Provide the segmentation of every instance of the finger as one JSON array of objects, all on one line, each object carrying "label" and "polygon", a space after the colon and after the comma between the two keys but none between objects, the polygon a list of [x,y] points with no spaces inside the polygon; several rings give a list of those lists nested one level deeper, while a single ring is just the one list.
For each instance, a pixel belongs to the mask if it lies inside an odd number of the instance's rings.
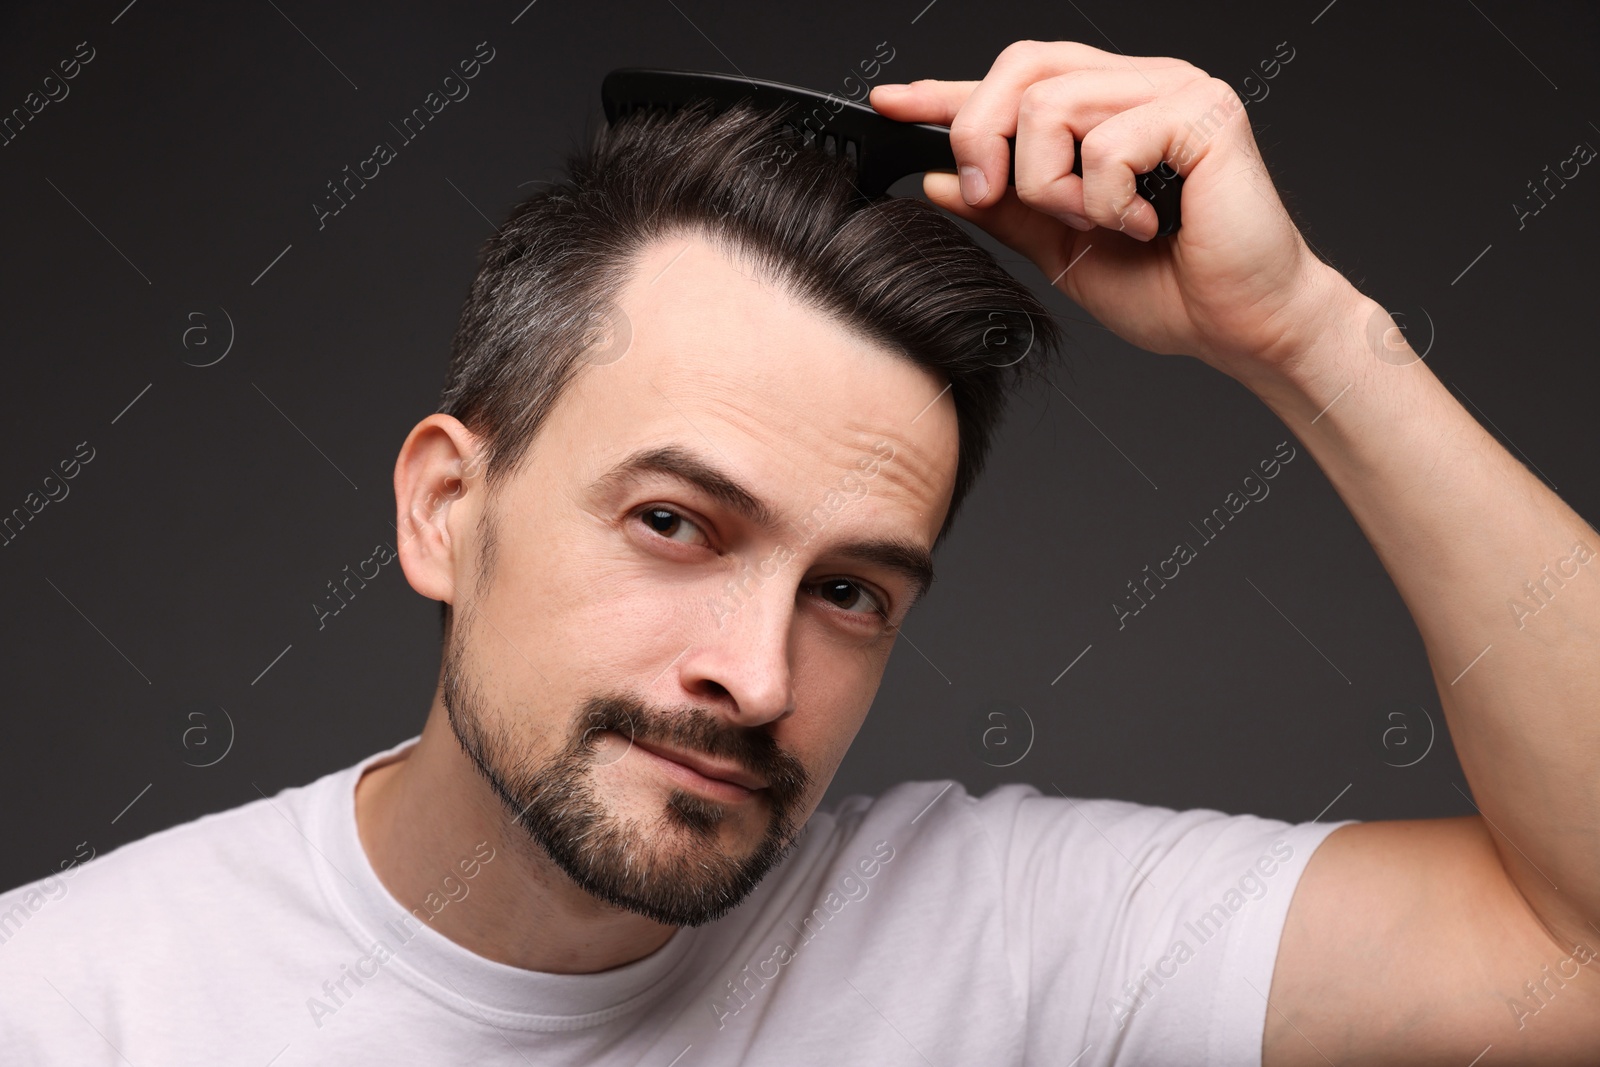
[{"label": "finger", "polygon": [[1137,194],[1136,176],[1156,169],[1163,161],[1185,178],[1204,160],[1232,145],[1251,142],[1243,105],[1231,86],[1217,78],[1203,77],[1189,82],[1174,92],[1149,103],[1126,110],[1100,123],[1082,139],[1082,192],[1084,213],[1096,225],[1117,229],[1145,241],[1153,237],[1159,224],[1153,206]]},{"label": "finger", "polygon": [[1152,72],[1192,70],[1188,64],[1172,59],[1120,56],[1074,42],[1044,43],[1023,40],[1007,48],[997,60],[989,75],[973,90],[951,124],[951,136],[958,169],[967,179],[962,188],[969,202],[982,207],[994,203],[1004,192],[1010,155],[1003,139],[1016,133],[1021,100],[1034,84],[1067,74],[1079,73],[1090,79],[1113,71],[1133,74],[1148,89],[1153,81]]},{"label": "finger", "polygon": [[1034,81],[1074,69],[1124,67],[1137,63],[1159,66],[1175,64],[1176,60],[1121,57],[1077,42],[1018,41],[1002,50],[982,82],[950,82],[928,79],[910,83],[904,87],[878,86],[869,98],[876,110],[897,120],[936,123],[950,126],[952,147],[970,204],[991,205],[1003,195],[1008,179],[1009,149],[1004,140],[1015,133],[1017,103],[1026,86]]},{"label": "finger", "polygon": [[1023,202],[1083,230],[1094,228],[1084,211],[1081,179],[1073,172],[1076,144],[1104,121],[1128,109],[1146,103],[1204,75],[1195,70],[1175,67],[1158,70],[1080,70],[1034,82],[1023,91],[1018,107],[1013,181]]},{"label": "finger", "polygon": [[870,91],[868,100],[872,107],[887,117],[900,121],[928,123],[948,126],[979,81],[947,81],[931,79],[921,79],[909,83],[878,85]]},{"label": "finger", "polygon": [[[898,121],[929,123],[950,126],[966,101],[981,82],[973,80],[918,79],[907,83],[884,83],[869,90],[868,102],[875,110]],[[1171,67],[1191,67],[1185,61],[1164,57],[1130,57],[1109,53],[1073,42],[1042,43],[1029,41],[1016,43],[1005,51],[1030,46],[1059,50],[1055,64],[1040,68],[1040,77],[1064,73],[1072,69],[1162,70]]]},{"label": "finger", "polygon": [[[909,83],[878,85],[869,92],[869,102],[876,110],[899,121],[920,122],[950,126],[966,101],[981,81],[920,79]],[[1161,57],[1128,57],[1108,52],[1077,42],[1018,41],[1004,49],[991,67],[989,78],[1005,63],[1008,71],[1011,65],[1020,63],[1024,69],[1034,68],[1040,77],[1079,68],[1121,68],[1128,69],[1174,65],[1182,61]]]},{"label": "finger", "polygon": [[1005,139],[1016,134],[1018,109],[1024,91],[1035,82],[1073,70],[1098,68],[1117,57],[1078,43],[1021,41],[1006,47],[997,58],[986,77],[973,89],[950,123],[951,140],[965,200],[975,206],[991,206],[1005,194],[1009,176],[1010,151]]}]

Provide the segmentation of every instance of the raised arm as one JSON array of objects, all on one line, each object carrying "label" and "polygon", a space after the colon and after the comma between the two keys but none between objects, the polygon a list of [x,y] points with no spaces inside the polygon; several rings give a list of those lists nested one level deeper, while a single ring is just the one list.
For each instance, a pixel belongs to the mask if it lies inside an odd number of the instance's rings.
[{"label": "raised arm", "polygon": [[[1485,432],[1414,355],[1385,311],[1311,254],[1279,202],[1233,89],[1181,60],[1118,56],[1076,43],[1021,42],[1005,50],[982,82],[916,82],[899,93],[875,89],[872,104],[898,120],[950,123],[958,161],[982,168],[982,183],[940,174],[925,177],[928,197],[1030,257],[1057,286],[1121,337],[1155,352],[1194,355],[1245,384],[1276,412],[1316,459],[1376,549],[1419,626],[1479,816],[1368,824],[1337,830],[1313,856],[1291,905],[1270,993],[1264,1052],[1266,1064],[1381,1063],[1467,1064],[1493,1046],[1484,1062],[1600,1063],[1600,896],[1600,574],[1600,536]],[[1183,229],[1154,243],[1155,212],[1133,194],[1133,177],[1165,160],[1184,175]],[[1016,189],[1006,191],[1006,137],[1015,134]],[[1082,141],[1084,178],[1072,176],[1072,139]]]},{"label": "raised arm", "polygon": [[1313,454],[1377,551],[1419,627],[1458,756],[1481,814],[1460,819],[1368,823],[1337,830],[1312,858],[1291,906],[1274,979],[1264,1044],[1267,1064],[1440,1062],[1465,1065],[1492,1045],[1495,1063],[1600,1063],[1600,939],[1600,776],[1600,575],[1600,536],[1476,423],[1410,349],[1384,309],[1332,278],[1330,298],[1341,308],[1327,333],[1289,366],[1252,386]]}]

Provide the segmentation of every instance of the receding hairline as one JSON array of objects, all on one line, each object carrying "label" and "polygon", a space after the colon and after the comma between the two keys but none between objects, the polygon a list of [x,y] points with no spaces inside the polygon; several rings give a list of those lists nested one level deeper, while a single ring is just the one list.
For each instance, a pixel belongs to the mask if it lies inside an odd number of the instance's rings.
[{"label": "receding hairline", "polygon": [[[842,161],[814,152],[791,152],[770,111],[742,105],[730,108],[686,107],[669,116],[645,112],[597,130],[591,145],[567,157],[567,179],[525,199],[487,241],[452,343],[451,365],[439,406],[491,440],[487,477],[491,485],[520,466],[545,416],[570,383],[582,317],[622,293],[647,247],[682,236],[698,235],[745,270],[858,336],[953,384],[958,427],[956,480],[939,537],[944,536],[985,461],[1010,383],[1018,376],[986,358],[992,326],[986,307],[1016,307],[1039,325],[1050,349],[1058,332],[1044,306],[949,216],[915,197],[881,197],[863,205]],[[557,352],[547,364],[528,352]]]},{"label": "receding hairline", "polygon": [[834,307],[828,305],[807,289],[796,265],[763,263],[740,238],[710,225],[707,221],[691,219],[665,223],[661,230],[646,236],[622,257],[623,267],[620,279],[602,286],[601,293],[611,304],[618,304],[632,286],[648,287],[673,267],[678,257],[689,249],[687,244],[650,278],[645,278],[651,256],[681,241],[699,241],[721,254],[733,269],[835,327],[847,335],[932,376],[946,392],[953,382],[947,369],[918,358],[902,346],[876,334]]}]

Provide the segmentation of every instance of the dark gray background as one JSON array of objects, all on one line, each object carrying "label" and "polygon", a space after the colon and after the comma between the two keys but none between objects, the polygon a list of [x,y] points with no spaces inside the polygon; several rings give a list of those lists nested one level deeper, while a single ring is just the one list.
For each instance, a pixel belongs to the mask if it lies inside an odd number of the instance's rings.
[{"label": "dark gray background", "polygon": [[[1284,199],[1319,252],[1404,321],[1436,372],[1583,515],[1600,512],[1591,434],[1595,233],[1600,177],[1586,169],[1519,232],[1512,202],[1581,140],[1596,146],[1596,9],[1576,3],[1078,3],[957,0],[756,5],[683,0],[405,5],[114,1],[7,10],[0,48],[0,109],[10,111],[85,39],[96,56],[0,155],[5,383],[0,514],[18,506],[84,440],[95,459],[0,554],[6,723],[0,757],[0,887],[45,875],[86,839],[99,851],[347,765],[420,729],[437,669],[438,614],[392,564],[319,633],[312,606],[331,581],[393,536],[392,462],[406,431],[434,407],[459,306],[486,234],[599,121],[598,84],[613,66],[652,65],[733,71],[831,90],[884,40],[896,54],[877,81],[979,77],[1013,39],[1074,39],[1132,54],[1181,56],[1239,87],[1285,40],[1296,52],[1248,113]],[[1306,451],[1120,633],[1109,605],[1289,434],[1250,393],[1195,361],[1141,353],[1094,324],[1017,255],[984,239],[1069,322],[1071,370],[1014,407],[987,477],[940,557],[940,584],[909,622],[869,721],[834,783],[834,796],[910,778],[957,777],[974,791],[1015,779],[1076,794],[1307,819],[1428,817],[1468,811],[1422,647],[1408,613],[1359,530]],[[496,52],[475,82],[319,233],[310,204],[485,39]]]}]

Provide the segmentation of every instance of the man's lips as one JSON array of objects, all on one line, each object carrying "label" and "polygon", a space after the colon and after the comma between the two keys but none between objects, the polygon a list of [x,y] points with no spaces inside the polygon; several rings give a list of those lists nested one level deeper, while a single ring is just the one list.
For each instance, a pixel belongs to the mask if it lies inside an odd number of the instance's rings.
[{"label": "man's lips", "polygon": [[632,744],[666,773],[697,791],[730,801],[741,800],[766,787],[762,780],[733,764],[723,763],[699,754],[680,751],[634,739]]}]

